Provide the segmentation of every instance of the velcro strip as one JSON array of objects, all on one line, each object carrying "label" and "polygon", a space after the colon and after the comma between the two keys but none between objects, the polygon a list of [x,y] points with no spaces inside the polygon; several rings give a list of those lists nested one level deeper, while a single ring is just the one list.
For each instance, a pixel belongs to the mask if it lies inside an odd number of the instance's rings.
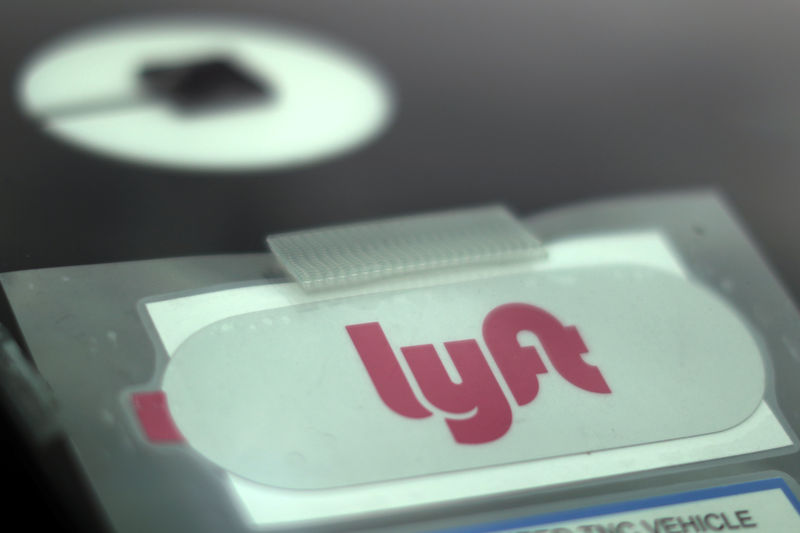
[{"label": "velcro strip", "polygon": [[286,270],[305,290],[316,290],[357,283],[409,273],[445,267],[524,260],[542,257],[545,253],[539,241],[503,206],[488,206],[351,224],[272,235],[267,238],[268,245]]}]

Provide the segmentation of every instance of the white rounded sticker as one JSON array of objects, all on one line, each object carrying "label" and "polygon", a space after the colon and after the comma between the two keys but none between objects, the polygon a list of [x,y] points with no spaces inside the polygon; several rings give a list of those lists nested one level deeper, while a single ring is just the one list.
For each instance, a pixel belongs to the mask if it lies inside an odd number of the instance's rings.
[{"label": "white rounded sticker", "polygon": [[608,266],[509,276],[398,292],[382,293],[250,313],[222,320],[195,333],[176,350],[165,372],[162,384],[174,422],[190,446],[228,471],[262,484],[295,489],[319,489],[545,458],[700,435],[726,430],[745,421],[762,401],[766,375],[760,351],[746,324],[721,298],[697,284],[645,267]]},{"label": "white rounded sticker", "polygon": [[[18,81],[17,94],[24,111],[49,133],[73,145],[95,153],[141,163],[194,170],[254,170],[303,165],[355,150],[375,137],[387,126],[393,111],[393,98],[386,79],[364,59],[336,44],[285,27],[212,19],[160,19],[131,22],[90,29],[59,39],[29,59]],[[263,98],[195,113],[177,110],[166,100],[155,98],[142,81],[143,70],[221,59],[234,63],[217,69],[246,89],[260,84],[267,94]]]}]

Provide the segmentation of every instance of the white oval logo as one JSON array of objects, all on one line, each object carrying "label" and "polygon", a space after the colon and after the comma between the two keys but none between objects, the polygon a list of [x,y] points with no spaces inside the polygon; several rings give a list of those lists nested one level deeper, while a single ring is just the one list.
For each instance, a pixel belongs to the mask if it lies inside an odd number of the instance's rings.
[{"label": "white oval logo", "polygon": [[580,453],[706,434],[730,428],[749,418],[763,397],[765,373],[760,352],[746,325],[718,296],[695,284],[645,267],[591,267],[513,276],[399,292],[383,293],[250,313],[223,320],[196,332],[178,348],[165,371],[163,385],[175,423],[190,445],[228,471],[260,483],[287,488],[320,489]]},{"label": "white oval logo", "polygon": [[49,133],[73,145],[103,155],[142,163],[196,170],[252,170],[303,165],[357,149],[380,133],[389,122],[394,105],[386,80],[369,63],[342,47],[285,27],[211,19],[157,19],[98,27],[62,38],[39,52],[27,63],[18,82],[18,95],[23,109]]}]

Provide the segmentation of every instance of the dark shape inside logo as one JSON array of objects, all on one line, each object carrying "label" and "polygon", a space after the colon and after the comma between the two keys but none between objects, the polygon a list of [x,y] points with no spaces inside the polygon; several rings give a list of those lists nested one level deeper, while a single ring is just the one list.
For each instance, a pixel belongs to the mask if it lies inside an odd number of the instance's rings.
[{"label": "dark shape inside logo", "polygon": [[141,69],[139,76],[142,83],[149,93],[167,102],[176,109],[182,112],[206,111],[230,105],[262,100],[271,94],[271,88],[262,80],[258,79],[229,57],[211,57],[203,60],[171,64],[150,64]]},{"label": "dark shape inside logo", "polygon": [[[536,347],[519,345],[518,335],[522,332],[530,332],[537,336],[555,370],[570,383],[589,392],[607,395],[611,390],[598,368],[585,362],[582,357],[588,350],[575,326],[564,326],[552,315],[539,307],[522,303],[500,305],[487,315],[482,328],[484,340],[516,403],[521,406],[533,402],[539,391],[538,374],[546,373],[547,369]],[[443,412],[448,426],[455,440],[464,444],[479,444],[494,441],[506,434],[512,423],[511,407],[478,344],[473,338],[443,343],[461,379],[458,384],[451,380],[433,344],[402,347],[401,351],[423,396],[434,408]],[[418,399],[379,323],[372,322],[346,326],[349,335],[380,397],[387,406],[398,414],[411,418],[424,418],[433,414]]]}]

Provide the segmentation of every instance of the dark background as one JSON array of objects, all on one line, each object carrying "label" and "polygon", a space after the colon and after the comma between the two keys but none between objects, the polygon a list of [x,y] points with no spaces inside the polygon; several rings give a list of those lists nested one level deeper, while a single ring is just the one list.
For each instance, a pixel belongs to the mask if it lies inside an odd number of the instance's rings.
[{"label": "dark background", "polygon": [[[183,255],[261,250],[267,233],[356,219],[500,201],[523,215],[571,202],[607,196],[696,187],[716,187],[725,195],[795,298],[800,297],[800,248],[797,243],[800,160],[800,5],[792,1],[551,2],[438,0],[434,1],[355,0],[331,2],[294,1],[146,0],[130,4],[84,0],[73,2],[4,3],[0,41],[0,271]],[[198,174],[132,165],[80,152],[46,135],[17,108],[14,92],[15,77],[34,49],[69,31],[134,15],[185,13],[235,14],[293,25],[327,35],[363,52],[383,69],[397,90],[398,106],[395,120],[382,136],[360,151],[310,166],[272,172]],[[10,507],[45,498],[39,512],[25,518],[65,528],[21,446],[8,431],[1,433],[11,449],[2,462],[18,485]],[[6,309],[0,320],[14,327]]]}]

